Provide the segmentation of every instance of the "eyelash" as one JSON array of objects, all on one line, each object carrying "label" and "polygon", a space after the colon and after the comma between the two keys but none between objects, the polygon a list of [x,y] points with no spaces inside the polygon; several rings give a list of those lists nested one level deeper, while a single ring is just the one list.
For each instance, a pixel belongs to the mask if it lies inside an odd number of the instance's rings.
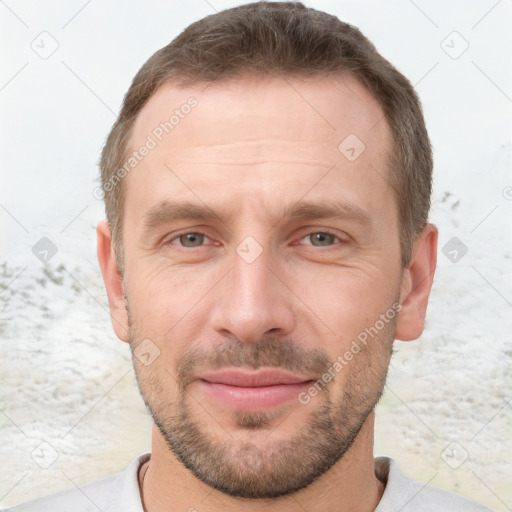
[{"label": "eyelash", "polygon": [[[164,242],[164,245],[179,245],[179,247],[186,249],[193,249],[199,247],[203,247],[204,243],[196,247],[186,247],[180,244],[173,244],[171,243],[183,236],[190,234],[201,235],[208,239],[209,239],[208,235],[202,232],[198,231],[187,231],[174,236],[171,240]],[[321,234],[335,237],[338,241],[333,243],[333,245],[325,246],[326,249],[333,247],[338,243],[348,243],[342,239],[342,237],[333,232],[329,230],[321,230],[319,231],[312,231],[303,236],[300,240],[301,241],[309,236],[316,234]],[[311,243],[305,245],[310,245],[313,247],[323,247],[321,246],[315,246]],[[213,245],[218,245],[217,243]]]},{"label": "eyelash", "polygon": [[[339,244],[345,244],[348,242],[344,238],[337,234],[331,231],[327,230],[323,231],[314,231],[307,234],[303,237],[300,239],[302,240],[307,237],[316,234],[321,234],[329,236],[333,236],[336,240],[337,241],[334,241],[332,245],[326,246],[325,245],[325,249],[332,248],[333,248]],[[318,247],[317,246],[313,246],[313,244],[306,244],[314,247]]]}]

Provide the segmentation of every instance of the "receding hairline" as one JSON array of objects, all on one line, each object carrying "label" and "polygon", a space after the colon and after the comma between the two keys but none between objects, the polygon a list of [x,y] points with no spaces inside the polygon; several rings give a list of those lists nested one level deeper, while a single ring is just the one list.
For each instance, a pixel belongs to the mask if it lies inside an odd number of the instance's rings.
[{"label": "receding hairline", "polygon": [[[385,126],[389,147],[387,152],[391,152],[395,143],[395,137],[387,115],[380,100],[358,75],[348,69],[302,71],[296,72],[269,70],[264,72],[249,67],[231,75],[223,76],[215,80],[200,78],[178,72],[162,80],[147,99],[144,105],[140,107],[135,116],[131,118],[129,130],[126,134],[126,141],[123,156],[125,162],[129,157],[129,153],[135,150],[133,138],[141,116],[152,99],[159,94],[163,94],[165,89],[172,89],[184,91],[188,88],[193,95],[193,90],[199,88],[202,93],[207,89],[219,89],[239,86],[245,83],[255,83],[267,84],[279,80],[285,81],[291,88],[290,92],[300,97],[300,93],[294,90],[289,82],[296,79],[306,82],[313,83],[327,80],[341,87],[348,88],[353,94],[360,94],[351,87],[351,83],[359,85],[371,99],[380,112],[380,118],[373,126],[372,130],[379,125]],[[301,98],[307,102],[305,98]]]}]

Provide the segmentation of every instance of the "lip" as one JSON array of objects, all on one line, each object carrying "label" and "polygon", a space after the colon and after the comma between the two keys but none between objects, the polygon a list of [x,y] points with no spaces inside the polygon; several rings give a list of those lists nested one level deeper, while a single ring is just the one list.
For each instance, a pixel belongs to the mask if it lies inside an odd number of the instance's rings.
[{"label": "lip", "polygon": [[297,375],[281,370],[262,370],[255,372],[249,372],[238,370],[225,370],[204,374],[196,379],[200,389],[213,399],[223,405],[233,409],[248,411],[253,410],[260,410],[274,407],[291,400],[297,400],[300,392],[311,385],[313,381],[310,376]]},{"label": "lip", "polygon": [[283,370],[262,370],[255,372],[250,372],[238,370],[222,370],[224,371],[211,372],[200,376],[199,378],[208,382],[240,387],[253,387],[270,386],[282,384],[296,384],[312,380],[313,378],[294,374]]}]

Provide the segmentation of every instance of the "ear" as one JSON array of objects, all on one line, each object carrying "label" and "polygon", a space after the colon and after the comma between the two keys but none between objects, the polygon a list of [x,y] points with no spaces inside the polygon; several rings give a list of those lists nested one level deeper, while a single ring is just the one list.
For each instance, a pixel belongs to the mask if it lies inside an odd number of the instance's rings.
[{"label": "ear", "polygon": [[97,227],[97,254],[103,277],[109,301],[111,321],[116,334],[122,341],[129,342],[129,331],[128,316],[125,303],[122,274],[119,270],[116,260],[111,238],[111,232],[108,222],[105,220],[99,223]]},{"label": "ear", "polygon": [[404,341],[416,340],[423,332],[428,300],[433,281],[437,258],[438,229],[432,224],[427,224],[417,238],[413,245],[410,263],[404,271],[401,287],[400,300],[402,307],[397,319],[395,338]]}]

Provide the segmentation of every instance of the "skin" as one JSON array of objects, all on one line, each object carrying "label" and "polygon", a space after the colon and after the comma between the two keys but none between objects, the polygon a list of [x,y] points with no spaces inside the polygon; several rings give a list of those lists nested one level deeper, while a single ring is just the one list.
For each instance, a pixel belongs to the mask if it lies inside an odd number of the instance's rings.
[{"label": "skin", "polygon": [[[126,195],[123,230],[125,271],[121,276],[115,259],[108,222],[98,224],[98,256],[109,298],[113,326],[119,338],[135,347],[148,337],[161,353],[148,367],[134,360],[142,397],[162,416],[171,417],[179,407],[179,397],[187,397],[191,418],[214,442],[227,443],[241,465],[241,449],[249,443],[258,455],[257,460],[271,463],[275,450],[296,438],[302,425],[309,425],[327,403],[342,404],[345,400],[373,403],[382,388],[394,338],[411,341],[421,335],[436,262],[437,229],[428,223],[415,242],[409,267],[401,268],[398,213],[393,189],[382,176],[386,176],[386,157],[391,148],[391,136],[380,106],[358,82],[350,77],[244,79],[176,88],[170,84],[162,86],[139,113],[130,142],[132,150],[139,147],[156,126],[193,95],[199,103],[125,179]],[[234,509],[280,511],[297,510],[298,503],[308,510],[345,511],[374,511],[385,487],[374,475],[373,456],[374,413],[353,412],[363,421],[350,448],[331,468],[299,491],[274,498],[246,499],[213,488],[180,463],[157,426],[153,431],[152,455],[144,477],[143,498],[146,511],[187,510],[213,511]],[[248,428],[238,414],[209,400],[197,382],[189,382],[180,396],[180,375],[181,364],[192,351],[202,356],[193,371],[207,370],[222,343],[248,357],[249,364],[261,343],[271,340],[295,347],[299,367],[315,350],[331,362],[344,353],[358,334],[374,324],[397,300],[402,307],[396,318],[337,374],[324,392],[314,396],[306,406],[295,400],[251,418],[257,428]],[[148,230],[143,217],[162,202],[178,200],[209,208],[216,216],[210,219],[176,218]],[[290,218],[285,210],[302,200],[322,206],[336,201],[352,207],[343,216]],[[366,149],[355,161],[349,161],[337,147],[351,132],[364,142]],[[258,243],[262,253],[250,264],[235,250],[249,235]],[[207,236],[195,247],[183,247],[184,233],[201,233]],[[331,232],[320,245],[313,234]],[[345,417],[331,412],[330,418],[339,422]]]}]

